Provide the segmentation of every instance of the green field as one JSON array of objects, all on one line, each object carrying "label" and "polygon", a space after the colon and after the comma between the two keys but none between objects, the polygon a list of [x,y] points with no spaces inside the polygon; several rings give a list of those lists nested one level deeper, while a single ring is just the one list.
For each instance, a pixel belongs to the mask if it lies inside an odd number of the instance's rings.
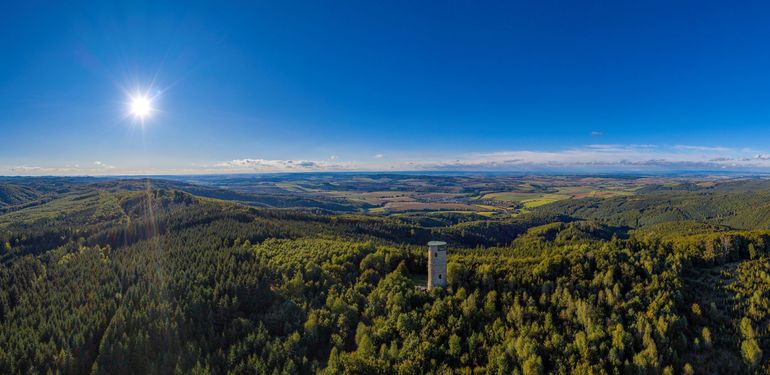
[{"label": "green field", "polygon": [[521,203],[525,208],[530,209],[554,202],[567,199],[592,198],[604,198],[633,195],[633,189],[605,189],[592,186],[569,186],[554,188],[555,192],[537,192],[515,191],[487,193],[480,197],[482,199]]}]

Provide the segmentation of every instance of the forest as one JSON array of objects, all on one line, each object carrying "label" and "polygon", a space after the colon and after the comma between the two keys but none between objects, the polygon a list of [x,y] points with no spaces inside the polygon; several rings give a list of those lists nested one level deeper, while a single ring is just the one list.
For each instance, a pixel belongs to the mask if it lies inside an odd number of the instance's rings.
[{"label": "forest", "polygon": [[[194,181],[43,178],[0,179],[0,373],[9,374],[575,374],[693,374],[770,372],[770,180],[732,179],[709,181],[638,181],[630,194],[573,196],[511,213],[491,216],[443,211],[384,215],[370,212],[371,205],[336,193],[335,197],[216,187]],[[429,240],[448,242],[448,288],[424,289]],[[490,194],[482,187],[453,189],[468,181],[454,176],[444,186],[476,197]],[[536,187],[548,192],[548,181],[538,177]]]}]

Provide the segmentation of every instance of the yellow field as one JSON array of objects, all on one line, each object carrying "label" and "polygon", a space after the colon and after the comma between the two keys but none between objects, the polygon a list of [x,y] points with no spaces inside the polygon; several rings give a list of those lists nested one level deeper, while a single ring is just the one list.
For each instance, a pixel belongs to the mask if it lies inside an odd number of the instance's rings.
[{"label": "yellow field", "polygon": [[553,193],[531,192],[497,192],[484,194],[481,198],[508,202],[517,202],[523,204],[524,208],[530,209],[560,200],[586,198],[605,198],[628,195],[633,195],[633,189],[599,189],[589,186],[566,186],[564,187],[557,187],[557,192]]}]

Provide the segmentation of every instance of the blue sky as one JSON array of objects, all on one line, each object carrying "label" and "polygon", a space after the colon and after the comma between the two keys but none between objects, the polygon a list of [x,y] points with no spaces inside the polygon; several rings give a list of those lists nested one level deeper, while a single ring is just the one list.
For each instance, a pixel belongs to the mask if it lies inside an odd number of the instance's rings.
[{"label": "blue sky", "polygon": [[[0,4],[0,174],[142,174],[330,170],[523,170],[543,167],[608,170],[683,169],[760,169],[770,167],[770,60],[769,3],[690,1],[601,2],[585,1],[479,2],[361,2],[219,2],[204,3],[139,1],[86,3],[27,1]],[[130,94],[150,91],[156,111],[142,123],[128,115]]]}]

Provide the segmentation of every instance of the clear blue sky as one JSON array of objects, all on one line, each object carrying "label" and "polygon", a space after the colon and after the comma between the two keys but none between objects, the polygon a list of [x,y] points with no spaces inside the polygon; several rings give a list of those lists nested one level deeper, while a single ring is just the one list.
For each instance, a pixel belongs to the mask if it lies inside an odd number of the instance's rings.
[{"label": "clear blue sky", "polygon": [[[642,1],[421,2],[407,1],[294,2],[290,1],[197,4],[144,1],[75,3],[70,2],[19,1],[0,4],[0,174],[207,173],[219,171],[389,169],[513,169],[534,165],[585,165],[644,166],[765,167],[770,137],[770,2]],[[141,125],[127,116],[127,91],[151,89],[157,111]]]}]

